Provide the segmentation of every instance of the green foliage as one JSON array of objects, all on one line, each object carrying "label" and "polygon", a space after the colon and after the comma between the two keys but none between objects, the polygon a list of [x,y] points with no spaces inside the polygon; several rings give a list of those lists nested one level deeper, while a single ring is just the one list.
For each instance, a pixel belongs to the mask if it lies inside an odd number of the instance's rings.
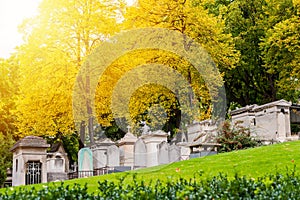
[{"label": "green foliage", "polygon": [[15,109],[15,105],[14,100],[18,91],[18,69],[16,60],[12,57],[11,59],[4,60],[0,59],[0,187],[1,187],[6,178],[6,174],[7,168],[11,168],[12,162],[12,155],[9,149],[14,145],[14,140],[13,135],[17,129],[14,124],[16,120],[16,116],[14,115],[13,110]]},{"label": "green foliage", "polygon": [[[114,141],[121,140],[119,139],[123,138],[126,133],[120,129],[120,126],[119,128],[115,121],[113,121],[112,123],[111,121],[111,126],[103,127],[104,133],[105,131],[105,136],[113,140]],[[122,119],[118,119],[116,120],[120,120]],[[124,119],[123,121],[125,121]]]},{"label": "green foliage", "polygon": [[299,34],[297,29],[299,21],[299,12],[297,16],[297,9],[296,1],[288,0],[235,0],[231,1],[227,0],[217,0],[215,1],[207,1],[205,5],[210,12],[224,19],[226,27],[224,31],[231,34],[235,43],[235,47],[241,54],[240,59],[235,68],[226,72],[224,77],[226,90],[228,91],[227,96],[230,102],[236,102],[243,106],[251,104],[262,104],[282,98],[294,101],[298,99],[299,93],[298,79],[297,72],[298,72],[297,63],[299,63],[298,49],[299,45]]},{"label": "green foliage", "polygon": [[294,16],[277,24],[271,29],[267,32],[267,36],[261,44],[261,48],[263,51],[265,66],[269,73],[274,75],[278,77],[276,84],[278,98],[283,98],[290,101],[297,103],[299,99],[300,93],[299,91],[300,87],[299,79],[300,79],[299,71],[300,53],[300,27],[299,16]]},{"label": "green foliage", "polygon": [[5,135],[3,135],[0,131],[0,188],[4,182],[6,178],[6,174],[7,168],[11,168],[12,166],[12,154],[9,149],[13,146],[14,142],[14,141],[11,134]]},{"label": "green foliage", "polygon": [[256,180],[251,178],[242,177],[236,174],[233,180],[224,175],[220,174],[212,178],[205,180],[201,180],[195,175],[189,180],[181,178],[174,180],[170,179],[165,183],[163,183],[159,180],[152,184],[148,184],[143,181],[136,181],[134,176],[132,184],[123,184],[124,177],[119,180],[119,182],[114,182],[106,180],[98,182],[98,193],[88,193],[86,184],[83,186],[76,184],[72,187],[66,186],[62,183],[60,186],[54,185],[49,187],[45,187],[38,191],[33,187],[29,189],[24,189],[16,190],[12,192],[8,190],[3,194],[0,194],[0,198],[4,200],[17,199],[43,199],[47,200],[54,199],[107,199],[111,200],[116,199],[298,199],[300,191],[300,176],[295,176],[295,171],[291,171],[283,175],[281,174],[268,175],[261,177]]},{"label": "green foliage", "polygon": [[258,143],[252,138],[250,133],[250,129],[246,127],[240,125],[240,122],[236,122],[236,123],[232,125],[229,121],[225,121],[222,125],[221,129],[217,138],[217,142],[221,144],[221,148],[220,146],[219,152],[226,152],[243,149],[258,146]]},{"label": "green foliage", "polygon": [[78,184],[74,184],[73,188],[68,185],[66,186],[65,187],[63,183],[60,186],[56,187],[45,187],[41,190],[36,190],[34,186],[29,189],[21,189],[17,191],[15,191],[11,193],[7,190],[5,194],[0,195],[0,199],[6,200],[13,199],[27,199],[29,200],[34,199],[39,199],[50,200],[55,199],[59,200],[70,199],[94,199],[91,195],[87,194],[87,186],[81,186]]},{"label": "green foliage", "polygon": [[229,101],[234,101],[244,106],[255,103],[260,104],[274,100],[274,93],[271,89],[270,84],[272,85],[266,72],[262,65],[261,54],[259,47],[260,39],[264,37],[264,27],[261,23],[261,21],[265,20],[263,8],[266,3],[264,0],[253,0],[249,1],[243,0],[235,0],[227,6],[227,11],[224,16],[226,23],[226,29],[234,38],[236,49],[241,52],[240,60],[236,68],[225,74],[225,82],[226,90],[229,91],[228,95]]},{"label": "green foliage", "polygon": [[56,134],[55,137],[45,137],[47,141],[47,143],[52,144],[59,142],[62,143],[64,149],[68,155],[68,156],[70,163],[70,164],[76,162],[77,162],[78,157],[79,145],[79,137],[77,133],[73,133],[68,135],[60,134]]}]

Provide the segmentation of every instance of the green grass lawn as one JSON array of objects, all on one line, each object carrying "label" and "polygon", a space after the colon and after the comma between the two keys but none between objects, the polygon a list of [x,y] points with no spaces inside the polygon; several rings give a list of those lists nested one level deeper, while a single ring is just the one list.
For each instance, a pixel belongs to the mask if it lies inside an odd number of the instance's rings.
[{"label": "green grass lawn", "polygon": [[[260,177],[266,174],[273,174],[277,172],[282,173],[286,173],[288,169],[293,170],[295,166],[297,175],[299,171],[298,161],[300,164],[300,141],[294,141],[285,143],[259,147],[251,149],[244,150],[227,153],[223,153],[216,155],[193,159],[155,167],[122,173],[118,173],[94,177],[69,180],[64,182],[65,185],[69,184],[72,185],[75,183],[83,184],[87,183],[89,191],[97,192],[98,181],[108,180],[111,181],[119,181],[118,178],[126,176],[123,184],[131,184],[133,181],[133,174],[136,174],[136,180],[143,180],[147,183],[154,182],[158,179],[162,180],[162,182],[168,179],[175,179],[180,177],[185,178],[192,178],[195,176],[205,179],[215,176],[221,173],[228,175],[228,177],[233,177],[237,173],[241,176],[245,175],[249,178],[255,178]],[[34,185],[36,189],[43,188],[45,184]],[[32,186],[21,186],[24,187],[33,187]],[[57,183],[48,183],[51,184],[59,184]]]}]

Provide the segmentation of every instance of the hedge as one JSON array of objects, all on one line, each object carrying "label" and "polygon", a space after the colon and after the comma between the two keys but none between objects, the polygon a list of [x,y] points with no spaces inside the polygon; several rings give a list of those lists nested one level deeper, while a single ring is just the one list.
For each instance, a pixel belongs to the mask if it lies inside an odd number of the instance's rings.
[{"label": "hedge", "polygon": [[244,176],[241,177],[237,175],[233,178],[229,178],[225,175],[220,174],[212,178],[205,180],[201,180],[197,177],[187,180],[183,178],[175,180],[170,179],[164,183],[159,180],[152,183],[146,183],[143,181],[133,181],[132,184],[123,184],[123,178],[116,182],[106,180],[98,182],[98,190],[92,193],[88,193],[86,184],[82,185],[76,184],[72,186],[63,184],[63,182],[58,185],[52,184],[45,186],[40,190],[36,190],[34,186],[29,189],[22,188],[18,189],[14,189],[8,188],[4,193],[0,194],[0,199],[7,200],[16,200],[21,199],[32,200],[48,200],[82,199],[86,200],[99,199],[103,200],[126,199],[201,199],[268,199],[300,199],[300,177],[293,172],[287,174],[276,174],[266,175],[255,180]]}]

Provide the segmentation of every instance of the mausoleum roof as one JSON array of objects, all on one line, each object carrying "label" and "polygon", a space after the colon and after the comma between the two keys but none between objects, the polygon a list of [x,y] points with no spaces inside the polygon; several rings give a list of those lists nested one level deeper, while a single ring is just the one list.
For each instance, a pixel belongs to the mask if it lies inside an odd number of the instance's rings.
[{"label": "mausoleum roof", "polygon": [[253,109],[255,111],[264,109],[276,106],[290,107],[292,104],[292,103],[287,101],[283,99],[276,101],[265,104],[258,106]]},{"label": "mausoleum roof", "polygon": [[240,108],[230,111],[230,113],[232,116],[247,112],[251,113],[251,112],[253,113],[258,111],[261,110],[272,107],[276,106],[291,107],[292,105],[292,103],[287,101],[283,99],[276,101],[261,105],[255,105],[257,104],[252,105],[248,105],[244,107]]},{"label": "mausoleum roof", "polygon": [[10,151],[14,151],[16,148],[23,147],[28,147],[43,148],[47,148],[51,146],[48,144],[47,144],[46,140],[40,137],[36,136],[27,136],[25,137],[14,144],[14,145],[10,150]]},{"label": "mausoleum roof", "polygon": [[54,153],[52,152],[57,152],[59,148],[62,144],[61,142],[57,142],[57,143],[52,144],[49,151],[47,152]]},{"label": "mausoleum roof", "polygon": [[129,132],[127,133],[126,133],[124,137],[119,140],[118,143],[119,145],[125,143],[133,143],[137,141],[138,139],[136,136]]},{"label": "mausoleum roof", "polygon": [[244,107],[235,109],[235,110],[230,111],[231,116],[232,115],[235,115],[247,112],[251,112],[249,113],[253,112],[253,109],[258,106],[255,104],[253,105],[248,105]]},{"label": "mausoleum roof", "polygon": [[116,143],[112,141],[112,140],[108,138],[104,138],[96,141],[95,142],[91,147],[102,146],[108,146],[113,145]]}]

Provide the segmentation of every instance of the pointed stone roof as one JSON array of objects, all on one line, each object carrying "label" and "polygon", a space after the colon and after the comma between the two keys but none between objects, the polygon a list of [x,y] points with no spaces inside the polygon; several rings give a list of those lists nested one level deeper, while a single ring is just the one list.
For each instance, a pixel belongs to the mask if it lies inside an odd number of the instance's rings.
[{"label": "pointed stone roof", "polygon": [[127,133],[126,133],[124,137],[118,141],[118,145],[121,145],[127,143],[135,143],[138,139],[137,137],[130,132],[129,132]]},{"label": "pointed stone roof", "polygon": [[95,142],[96,143],[91,146],[108,146],[113,145],[116,143],[114,142],[110,139],[109,138],[105,138],[100,140],[99,140]]},{"label": "pointed stone roof", "polygon": [[152,131],[151,135],[157,135],[166,136],[169,134],[167,133],[162,130],[158,130],[153,132]]}]

